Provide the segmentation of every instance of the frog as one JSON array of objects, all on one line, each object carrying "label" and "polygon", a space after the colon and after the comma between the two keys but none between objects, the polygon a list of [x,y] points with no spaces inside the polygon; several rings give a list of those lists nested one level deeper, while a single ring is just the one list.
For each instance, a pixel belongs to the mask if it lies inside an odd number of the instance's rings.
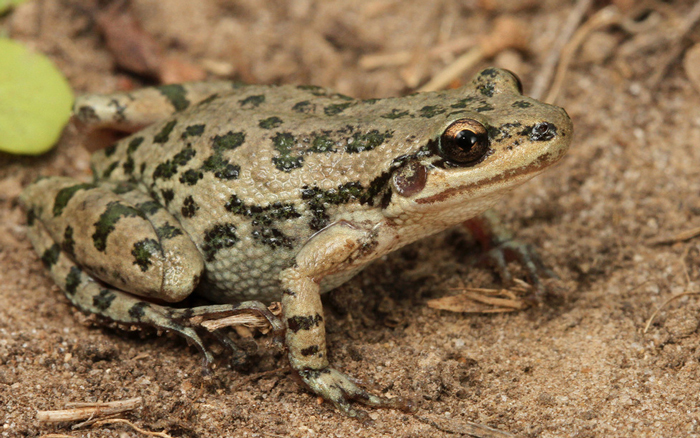
[{"label": "frog", "polygon": [[[86,95],[75,100],[74,116],[78,123],[93,128],[117,128],[131,133],[91,156],[93,182],[67,177],[42,177],[27,187],[19,198],[27,213],[27,234],[52,277],[71,303],[85,312],[124,325],[149,326],[181,335],[200,350],[208,364],[215,360],[201,338],[198,321],[251,312],[264,317],[283,340],[291,369],[309,389],[351,417],[367,417],[353,402],[378,407],[407,407],[406,399],[377,396],[329,363],[321,295],[347,282],[371,262],[406,245],[475,218],[516,187],[558,162],[569,148],[574,130],[565,110],[524,96],[521,82],[511,71],[488,67],[461,88],[380,99],[355,99],[318,86],[246,85],[225,81],[169,85],[103,95]],[[209,303],[198,306],[177,305],[191,296],[203,297]],[[281,317],[270,313],[267,303],[281,301]],[[220,329],[213,333],[234,351],[231,339]]]}]

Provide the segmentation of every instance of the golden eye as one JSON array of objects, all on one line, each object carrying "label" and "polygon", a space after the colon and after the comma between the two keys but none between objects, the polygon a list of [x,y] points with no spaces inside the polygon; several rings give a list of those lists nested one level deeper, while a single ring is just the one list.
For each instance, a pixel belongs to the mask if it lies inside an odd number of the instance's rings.
[{"label": "golden eye", "polygon": [[441,156],[453,165],[464,166],[470,166],[476,164],[484,158],[489,150],[489,140],[487,132],[484,126],[480,123],[471,119],[462,119],[452,123],[444,132],[440,138],[440,146],[439,151]]}]

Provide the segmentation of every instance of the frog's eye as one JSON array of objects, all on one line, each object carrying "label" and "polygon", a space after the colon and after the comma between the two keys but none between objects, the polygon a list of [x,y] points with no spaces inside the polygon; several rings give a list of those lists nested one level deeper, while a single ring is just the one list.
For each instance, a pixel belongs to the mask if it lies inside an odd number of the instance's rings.
[{"label": "frog's eye", "polygon": [[484,158],[489,150],[489,140],[487,132],[484,126],[480,123],[471,119],[462,119],[452,123],[444,132],[440,138],[439,148],[439,152],[442,157],[449,162],[455,165],[464,166],[470,166],[476,164]]},{"label": "frog's eye", "polygon": [[514,82],[515,82],[519,93],[522,94],[523,94],[523,87],[522,82],[519,77],[519,76],[509,70],[504,70],[507,71],[513,78]]}]

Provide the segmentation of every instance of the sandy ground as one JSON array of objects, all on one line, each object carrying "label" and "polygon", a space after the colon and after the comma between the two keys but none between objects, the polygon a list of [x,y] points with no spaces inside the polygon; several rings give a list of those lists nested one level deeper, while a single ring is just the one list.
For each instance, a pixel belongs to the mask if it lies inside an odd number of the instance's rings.
[{"label": "sandy ground", "polygon": [[[488,268],[475,267],[469,236],[451,230],[412,245],[383,259],[325,299],[332,364],[368,383],[378,393],[409,398],[416,402],[416,413],[369,409],[372,425],[347,418],[294,383],[282,353],[261,343],[260,357],[248,372],[231,371],[222,355],[212,376],[201,375],[201,356],[178,337],[127,332],[94,324],[71,307],[47,274],[26,238],[24,216],[17,203],[20,189],[40,174],[87,176],[89,155],[71,127],[53,152],[34,158],[0,157],[0,437],[62,435],[81,437],[143,436],[124,425],[104,425],[93,429],[71,430],[70,424],[46,425],[35,420],[37,410],[61,409],[71,402],[115,401],[142,396],[143,407],[124,416],[148,431],[166,431],[172,437],[355,437],[445,437],[462,435],[471,421],[522,437],[661,437],[700,436],[700,365],[698,296],[685,296],[665,306],[646,333],[643,329],[654,309],[681,292],[699,292],[700,238],[659,246],[651,240],[700,226],[700,91],[686,78],[681,53],[655,85],[650,80],[672,46],[668,40],[693,5],[689,1],[654,3],[643,13],[632,14],[637,26],[605,26],[588,38],[570,67],[557,103],[566,108],[575,123],[576,138],[568,156],[556,167],[512,193],[496,208],[522,241],[533,244],[560,278],[539,307],[506,314],[463,314],[430,309],[427,300],[457,293],[454,286],[500,287],[500,279]],[[509,51],[483,62],[462,76],[463,81],[484,65],[513,68],[530,91],[572,5],[568,1],[520,2],[349,0],[242,1],[133,0],[129,9],[166,53],[206,71],[209,77],[231,76],[252,83],[315,83],[358,97],[377,97],[409,93],[441,70],[506,14],[524,21],[532,34],[525,50]],[[0,30],[50,56],[78,92],[113,91],[150,83],[117,67],[96,26],[97,1],[37,0],[0,19]],[[368,68],[367,55],[391,55]],[[694,30],[680,48],[700,39],[700,29]]]}]

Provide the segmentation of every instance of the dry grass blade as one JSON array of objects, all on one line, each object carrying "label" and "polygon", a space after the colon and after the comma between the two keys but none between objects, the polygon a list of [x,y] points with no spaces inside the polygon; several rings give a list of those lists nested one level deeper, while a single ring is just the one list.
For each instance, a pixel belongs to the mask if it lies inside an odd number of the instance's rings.
[{"label": "dry grass blade", "polygon": [[418,92],[429,92],[443,89],[455,79],[459,77],[481,60],[490,58],[509,48],[515,48],[524,49],[530,36],[529,26],[525,23],[512,17],[504,17],[497,20],[491,33],[482,39],[477,46],[472,48],[462,55],[432,78],[429,82],[419,88]]},{"label": "dry grass blade", "polygon": [[652,245],[665,244],[671,244],[689,240],[698,236],[700,236],[700,227],[696,227],[691,229],[680,232],[670,237],[665,237],[655,238],[648,241],[648,244]]},{"label": "dry grass blade", "polygon": [[434,299],[427,302],[428,307],[440,310],[463,313],[498,313],[511,312],[524,309],[528,306],[511,291],[504,289],[500,290],[496,289],[468,288],[464,287],[456,289],[462,291],[461,294]]},{"label": "dry grass blade", "polygon": [[154,432],[145,430],[140,428],[131,422],[125,419],[111,419],[107,420],[96,421],[93,425],[95,427],[110,424],[125,424],[131,427],[137,432],[147,436],[152,436],[164,438],[171,438],[173,437],[164,432]]},{"label": "dry grass blade", "polygon": [[657,308],[654,312],[649,318],[642,333],[646,334],[654,320],[660,311],[669,304],[674,301],[685,296],[700,295],[700,292],[683,292],[668,299]]},{"label": "dry grass blade", "polygon": [[505,432],[480,424],[469,422],[464,422],[460,421],[459,424],[453,424],[449,427],[438,424],[436,421],[422,416],[414,415],[416,419],[443,432],[462,435],[468,435],[477,438],[507,438],[514,437],[514,435],[507,432]]},{"label": "dry grass blade", "polygon": [[140,397],[120,401],[100,403],[76,403],[70,404],[73,408],[61,410],[43,411],[37,411],[36,418],[42,422],[65,422],[85,420],[113,415],[133,410],[139,408],[142,404],[144,400]]},{"label": "dry grass blade", "polygon": [[693,28],[700,19],[700,1],[697,1],[692,9],[687,15],[679,27],[669,49],[667,50],[663,60],[658,65],[656,70],[649,80],[649,85],[652,89],[659,83],[664,76],[670,64],[674,62],[681,53],[683,48],[682,41]]},{"label": "dry grass blade", "polygon": [[564,46],[569,41],[583,17],[593,2],[592,0],[579,0],[569,15],[556,40],[543,64],[541,69],[534,82],[530,95],[537,100],[541,99],[550,82]]},{"label": "dry grass blade", "polygon": [[576,31],[570,39],[561,50],[560,55],[560,59],[552,85],[544,101],[554,105],[562,86],[567,72],[576,52],[591,32],[598,29],[614,24],[619,23],[623,18],[615,6],[609,6],[598,11]]}]

